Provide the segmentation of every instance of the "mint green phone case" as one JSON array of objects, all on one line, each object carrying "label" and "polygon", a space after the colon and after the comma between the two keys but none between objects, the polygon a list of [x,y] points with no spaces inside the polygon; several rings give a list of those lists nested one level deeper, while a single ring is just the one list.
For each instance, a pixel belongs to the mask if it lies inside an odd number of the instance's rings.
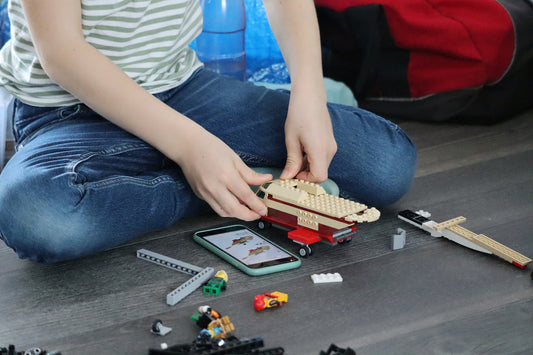
[{"label": "mint green phone case", "polygon": [[[227,226],[221,227],[198,231],[193,235],[193,239],[199,244],[211,251],[232,265],[249,275],[254,276],[258,276],[283,271],[298,268],[301,264],[301,260],[295,255],[282,248],[258,233],[243,225],[231,225]],[[202,233],[216,231],[223,233],[232,227],[238,227],[245,229],[267,241],[267,242],[286,253],[290,256],[294,258],[294,261],[288,261],[281,264],[268,266],[257,268],[251,268],[233,257],[233,256],[225,252],[202,238],[197,234]]]}]

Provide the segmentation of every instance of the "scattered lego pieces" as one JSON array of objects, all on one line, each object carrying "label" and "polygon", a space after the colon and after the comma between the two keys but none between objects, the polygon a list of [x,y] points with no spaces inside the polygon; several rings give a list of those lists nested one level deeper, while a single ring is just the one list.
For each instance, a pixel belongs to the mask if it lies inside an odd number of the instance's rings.
[{"label": "scattered lego pieces", "polygon": [[323,273],[321,274],[315,274],[311,275],[311,278],[315,284],[320,283],[333,283],[342,282],[343,280],[342,276],[338,273]]},{"label": "scattered lego pieces", "polygon": [[392,235],[391,240],[391,246],[392,250],[396,250],[404,248],[404,247],[406,243],[406,231],[401,228],[397,228],[397,234]]},{"label": "scattered lego pieces", "polygon": [[37,347],[33,348],[23,351],[17,351],[15,345],[10,344],[8,347],[4,347],[0,346],[0,355],[61,355],[61,353],[56,351],[53,351],[49,352],[40,348]]},{"label": "scattered lego pieces", "polygon": [[236,337],[232,337],[223,341],[202,336],[200,336],[191,343],[193,344],[182,344],[169,347],[165,349],[149,349],[149,355],[202,355],[209,354],[214,355],[231,354],[238,355],[242,354],[267,355],[284,355],[284,349],[280,347],[267,349],[261,349],[264,345],[263,338],[256,338],[240,340]]},{"label": "scattered lego pieces", "polygon": [[228,316],[221,317],[220,314],[209,306],[205,305],[198,308],[198,312],[196,312],[190,317],[201,329],[199,336],[206,337],[206,336],[215,339],[224,339],[230,336],[235,329]]},{"label": "scattered lego pieces", "polygon": [[155,335],[164,336],[172,331],[172,328],[164,326],[162,323],[163,322],[159,319],[156,319],[153,323],[150,331]]},{"label": "scattered lego pieces", "polygon": [[288,302],[288,295],[281,292],[275,291],[275,292],[256,295],[254,299],[254,307],[256,311],[260,311],[267,308],[274,308],[279,307],[283,305]]},{"label": "scattered lego pieces", "polygon": [[[202,329],[192,343],[169,346],[165,343],[160,344],[160,349],[149,349],[149,355],[221,355],[226,354],[241,355],[284,355],[284,349],[280,347],[267,349],[261,349],[264,345],[262,338],[256,338],[240,340],[232,334],[235,329],[228,316],[221,317],[220,314],[208,305],[199,306],[198,310],[190,317]],[[161,324],[159,320],[154,323],[154,326]]]}]

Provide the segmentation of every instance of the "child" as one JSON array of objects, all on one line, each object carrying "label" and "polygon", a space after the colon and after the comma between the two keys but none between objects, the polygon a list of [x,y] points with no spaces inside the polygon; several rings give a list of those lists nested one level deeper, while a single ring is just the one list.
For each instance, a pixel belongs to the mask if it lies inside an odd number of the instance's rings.
[{"label": "child", "polygon": [[357,108],[327,104],[321,69],[319,35],[314,6],[311,0],[264,0],[269,21],[283,53],[292,81],[292,93],[272,91],[205,70],[188,44],[201,32],[202,18],[199,0],[11,0],[9,12],[15,37],[3,47],[0,65],[0,84],[15,96],[14,132],[18,149],[0,176],[0,237],[23,258],[44,262],[55,262],[83,256],[114,246],[143,233],[164,228],[183,218],[205,212],[209,207],[221,216],[254,221],[267,210],[248,185],[260,185],[271,179],[272,175],[255,173],[250,166],[284,167],[281,178],[296,177],[320,183],[330,176],[339,186],[344,196],[375,205],[391,203],[407,192],[414,176],[416,153],[411,141],[395,124]]}]

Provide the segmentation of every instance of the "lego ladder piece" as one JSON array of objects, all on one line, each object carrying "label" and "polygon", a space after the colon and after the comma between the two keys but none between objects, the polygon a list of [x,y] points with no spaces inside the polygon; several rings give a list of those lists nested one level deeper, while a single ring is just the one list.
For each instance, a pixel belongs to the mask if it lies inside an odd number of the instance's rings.
[{"label": "lego ladder piece", "polygon": [[167,295],[166,300],[167,304],[173,306],[209,280],[215,273],[214,269],[210,267],[206,267],[194,276]]},{"label": "lego ladder piece", "polygon": [[175,259],[144,249],[139,249],[137,252],[137,257],[144,260],[178,271],[194,276],[203,270],[203,269],[197,266]]}]

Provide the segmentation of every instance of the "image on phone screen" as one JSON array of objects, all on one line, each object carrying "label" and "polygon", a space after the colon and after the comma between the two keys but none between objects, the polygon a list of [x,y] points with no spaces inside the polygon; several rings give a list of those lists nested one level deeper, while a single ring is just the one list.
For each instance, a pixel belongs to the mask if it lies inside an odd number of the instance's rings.
[{"label": "image on phone screen", "polygon": [[259,268],[297,261],[299,259],[272,243],[248,228],[237,226],[230,226],[222,228],[208,231],[198,232],[196,235],[216,248],[221,252],[230,256],[235,260],[245,265],[249,268]]}]

